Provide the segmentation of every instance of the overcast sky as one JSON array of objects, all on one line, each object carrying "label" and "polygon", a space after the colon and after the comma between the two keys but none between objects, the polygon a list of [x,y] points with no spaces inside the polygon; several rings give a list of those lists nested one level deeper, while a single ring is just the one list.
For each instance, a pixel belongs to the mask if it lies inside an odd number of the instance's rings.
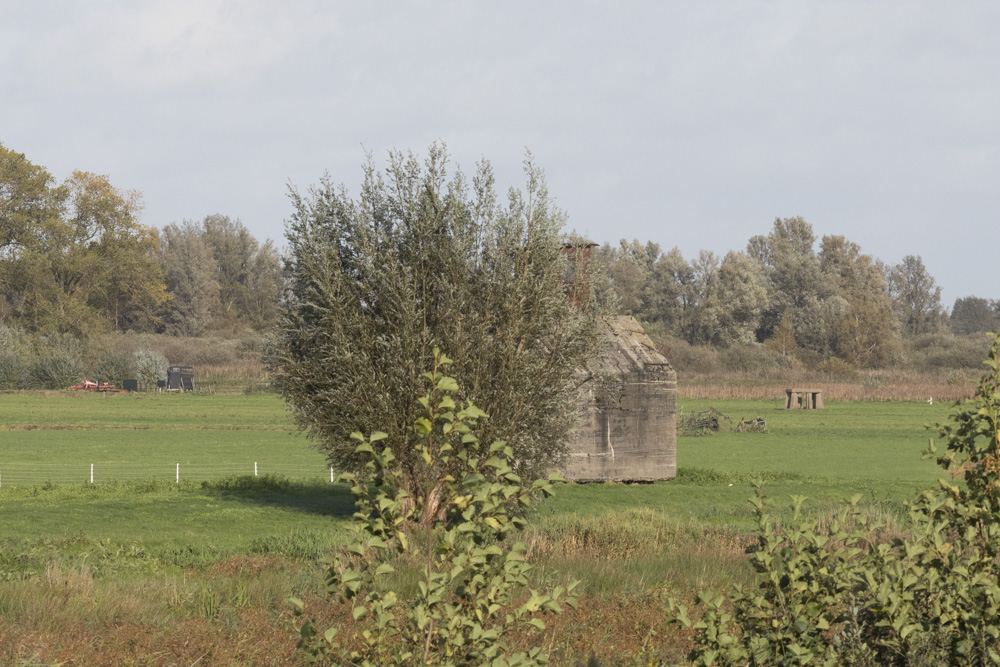
[{"label": "overcast sky", "polygon": [[1000,3],[990,1],[660,2],[382,2],[174,0],[0,0],[0,142],[64,180],[75,168],[109,175],[114,186],[144,193],[144,223],[158,226],[218,213],[240,218],[256,237],[283,241],[289,183],[305,189],[326,173],[356,193],[366,149],[382,164],[389,147],[423,152],[433,140],[444,140],[456,163],[469,173],[482,156],[492,161],[501,186],[520,185],[523,154],[528,147],[547,174],[551,192],[575,229],[601,242],[635,238],[681,249],[685,256],[744,248],[749,236],[768,233],[775,217],[804,216],[818,236],[840,233],[889,264],[919,254],[944,291],[944,306],[967,294],[1000,299],[997,245],[1000,192]]}]

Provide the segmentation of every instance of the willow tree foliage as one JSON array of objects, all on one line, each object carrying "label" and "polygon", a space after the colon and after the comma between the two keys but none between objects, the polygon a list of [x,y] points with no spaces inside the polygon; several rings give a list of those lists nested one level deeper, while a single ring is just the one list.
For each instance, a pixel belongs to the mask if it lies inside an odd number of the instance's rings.
[{"label": "willow tree foliage", "polygon": [[420,372],[431,365],[434,347],[445,349],[454,361],[453,375],[463,389],[461,398],[472,398],[491,417],[482,436],[486,441],[505,440],[511,448],[513,468],[526,478],[558,462],[564,454],[567,434],[575,419],[575,372],[593,348],[597,334],[592,298],[580,310],[566,296],[567,265],[560,232],[565,216],[551,204],[542,174],[529,157],[525,160],[525,190],[511,189],[504,204],[497,200],[490,163],[480,163],[470,183],[460,171],[449,174],[448,156],[443,146],[433,145],[422,162],[412,154],[393,152],[383,173],[368,159],[359,196],[354,198],[325,178],[305,194],[292,190],[293,212],[287,227],[289,288],[271,361],[275,378],[300,424],[334,465],[343,470],[364,470],[349,437],[352,432],[386,431],[388,444],[403,466],[415,466],[415,453],[407,449],[407,430],[419,415]]}]

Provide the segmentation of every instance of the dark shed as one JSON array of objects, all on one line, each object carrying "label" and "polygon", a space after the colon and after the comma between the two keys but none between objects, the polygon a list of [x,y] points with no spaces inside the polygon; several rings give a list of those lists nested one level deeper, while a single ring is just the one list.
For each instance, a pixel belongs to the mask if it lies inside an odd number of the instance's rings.
[{"label": "dark shed", "polygon": [[173,366],[168,368],[167,375],[167,391],[195,391],[194,378],[193,366]]}]

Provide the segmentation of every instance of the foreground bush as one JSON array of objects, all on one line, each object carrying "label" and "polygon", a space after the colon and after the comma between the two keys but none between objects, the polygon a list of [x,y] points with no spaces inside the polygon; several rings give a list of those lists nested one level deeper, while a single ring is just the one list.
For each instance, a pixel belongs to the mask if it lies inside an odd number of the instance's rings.
[{"label": "foreground bush", "polygon": [[1000,664],[1000,588],[995,577],[1000,543],[1000,335],[997,335],[986,362],[990,370],[982,376],[973,399],[958,405],[951,424],[938,427],[946,451],[938,453],[932,440],[929,453],[945,471],[964,478],[964,487],[942,481],[939,489],[923,492],[912,505],[907,536],[879,544],[874,527],[855,508],[856,499],[837,519],[824,526],[798,518],[803,498],[794,496],[795,518],[790,527],[777,526],[766,511],[762,491],[754,502],[759,518],[759,537],[750,557],[759,577],[755,589],[734,591],[728,597],[700,594],[701,617],[693,622],[686,607],[670,602],[670,621],[695,631],[691,658],[697,665],[827,665]]},{"label": "foreground bush", "polygon": [[[526,487],[510,468],[511,448],[499,441],[483,451],[473,431],[486,415],[469,401],[460,407],[451,396],[459,390],[456,381],[440,372],[451,360],[435,351],[433,371],[423,374],[431,389],[419,402],[424,412],[407,433],[417,463],[407,471],[388,446],[378,452],[374,446],[388,436],[376,431],[367,440],[355,432],[356,454],[367,459],[365,477],[347,474],[357,506],[354,541],[329,565],[326,582],[329,595],[350,606],[358,631],[341,646],[336,627],[320,632],[309,619],[301,628],[300,647],[306,649],[314,663],[364,665],[541,665],[549,663],[540,647],[512,654],[506,640],[511,633],[528,628],[545,629],[539,614],[561,612],[560,601],[575,606],[571,593],[576,584],[546,592],[525,592],[531,567],[526,561],[524,544],[502,545],[508,536],[524,527],[516,511],[528,505],[532,495],[551,495],[551,483],[539,480]],[[389,583],[399,564],[418,569],[418,591],[411,600],[403,600]],[[302,601],[294,600],[298,613],[302,613]]]}]

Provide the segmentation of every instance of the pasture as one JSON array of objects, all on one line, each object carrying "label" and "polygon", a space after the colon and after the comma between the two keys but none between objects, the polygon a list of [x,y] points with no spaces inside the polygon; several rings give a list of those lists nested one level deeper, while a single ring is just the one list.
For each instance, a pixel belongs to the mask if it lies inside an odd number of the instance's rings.
[{"label": "pasture", "polygon": [[[22,392],[0,394],[0,661],[66,662],[70,664],[283,664],[297,664],[288,596],[302,596],[315,611],[337,615],[323,603],[320,558],[344,539],[352,501],[343,486],[331,483],[325,461],[296,430],[280,399],[270,394],[240,395],[161,394],[111,395],[58,392]],[[733,418],[761,416],[768,421],[768,433],[728,433],[678,439],[679,478],[671,482],[642,485],[566,485],[533,512],[525,539],[538,566],[535,577],[582,580],[581,606],[550,623],[546,643],[556,664],[637,664],[681,660],[685,638],[661,628],[666,595],[689,599],[699,589],[717,589],[751,578],[743,552],[754,520],[747,501],[753,479],[766,479],[768,496],[780,514],[792,493],[807,496],[810,511],[825,515],[854,493],[863,493],[863,505],[892,525],[916,490],[935,483],[940,470],[920,456],[932,434],[923,425],[947,420],[949,404],[916,402],[829,402],[825,411],[779,411],[779,400],[682,400],[686,413],[712,406]],[[107,474],[87,483],[90,462]],[[24,474],[33,466],[33,478],[16,479],[18,465]],[[174,477],[178,462],[183,472],[179,484]],[[80,466],[63,475],[62,466]]]}]

